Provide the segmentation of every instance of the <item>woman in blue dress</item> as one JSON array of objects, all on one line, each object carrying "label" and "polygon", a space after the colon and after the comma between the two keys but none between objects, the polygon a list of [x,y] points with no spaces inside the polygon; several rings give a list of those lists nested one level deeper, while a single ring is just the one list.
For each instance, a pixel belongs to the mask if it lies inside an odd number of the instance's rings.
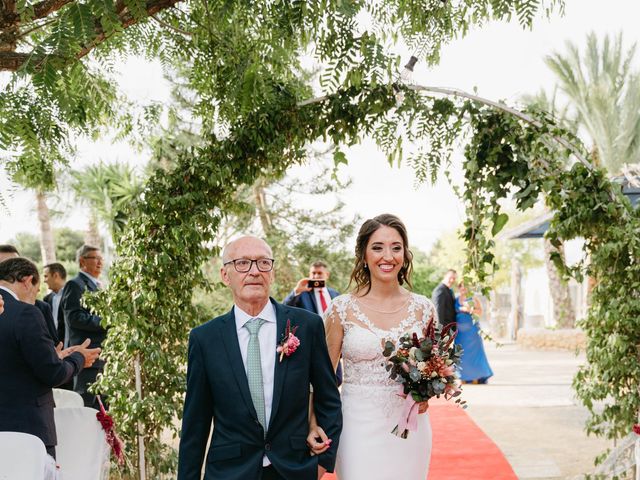
[{"label": "woman in blue dress", "polygon": [[480,302],[475,298],[471,297],[467,298],[467,289],[461,281],[458,285],[458,295],[455,300],[457,331],[457,335],[455,339],[455,343],[461,345],[463,349],[460,372],[462,381],[466,383],[486,383],[489,377],[493,376],[493,372],[487,360],[479,327],[474,320],[472,315],[481,315],[482,309]]}]

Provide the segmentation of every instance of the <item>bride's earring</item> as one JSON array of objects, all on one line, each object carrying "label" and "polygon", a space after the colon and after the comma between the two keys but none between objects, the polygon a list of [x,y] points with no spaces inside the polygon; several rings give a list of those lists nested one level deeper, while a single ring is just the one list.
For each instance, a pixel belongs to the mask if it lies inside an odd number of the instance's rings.
[{"label": "bride's earring", "polygon": [[364,267],[364,269],[367,270],[368,268],[368,266],[365,262]]}]

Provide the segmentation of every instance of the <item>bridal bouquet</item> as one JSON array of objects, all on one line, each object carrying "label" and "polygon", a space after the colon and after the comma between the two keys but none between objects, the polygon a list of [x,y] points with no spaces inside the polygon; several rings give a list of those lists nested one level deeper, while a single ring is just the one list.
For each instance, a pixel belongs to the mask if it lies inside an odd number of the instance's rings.
[{"label": "bridal bouquet", "polygon": [[448,400],[456,398],[455,403],[465,407],[465,402],[457,398],[461,392],[456,370],[460,363],[462,348],[454,343],[456,332],[452,331],[453,323],[444,327],[435,325],[433,317],[422,331],[423,336],[419,338],[416,333],[403,335],[399,340],[397,346],[390,340],[383,341],[383,355],[388,358],[386,368],[391,378],[399,383],[399,395],[406,399],[400,420],[391,433],[406,439],[410,431],[417,430],[418,403],[442,395]]}]

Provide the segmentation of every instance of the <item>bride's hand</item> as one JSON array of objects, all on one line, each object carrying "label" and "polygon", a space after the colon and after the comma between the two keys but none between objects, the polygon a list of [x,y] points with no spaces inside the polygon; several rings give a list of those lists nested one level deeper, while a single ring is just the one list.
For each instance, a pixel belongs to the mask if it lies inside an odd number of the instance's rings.
[{"label": "bride's hand", "polygon": [[309,429],[309,433],[307,437],[307,444],[310,449],[310,453],[312,456],[317,455],[323,453],[330,448],[331,443],[331,439],[329,439],[323,429],[319,426],[314,424],[310,424]]},{"label": "bride's hand", "polygon": [[428,410],[429,406],[428,401],[418,402],[419,408],[418,413],[421,414],[425,413]]}]

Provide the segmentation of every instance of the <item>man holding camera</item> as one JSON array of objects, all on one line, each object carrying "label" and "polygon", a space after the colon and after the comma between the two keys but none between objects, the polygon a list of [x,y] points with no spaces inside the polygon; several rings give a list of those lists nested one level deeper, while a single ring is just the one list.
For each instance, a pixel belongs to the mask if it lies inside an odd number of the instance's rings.
[{"label": "man holding camera", "polygon": [[[304,278],[299,281],[293,291],[284,299],[283,304],[304,309],[322,316],[327,309],[333,299],[339,295],[339,292],[334,289],[327,287],[326,283],[330,276],[330,272],[326,263],[320,261],[316,261],[311,265],[308,278]],[[336,376],[338,385],[342,384],[342,367],[340,362],[337,369]]]}]

